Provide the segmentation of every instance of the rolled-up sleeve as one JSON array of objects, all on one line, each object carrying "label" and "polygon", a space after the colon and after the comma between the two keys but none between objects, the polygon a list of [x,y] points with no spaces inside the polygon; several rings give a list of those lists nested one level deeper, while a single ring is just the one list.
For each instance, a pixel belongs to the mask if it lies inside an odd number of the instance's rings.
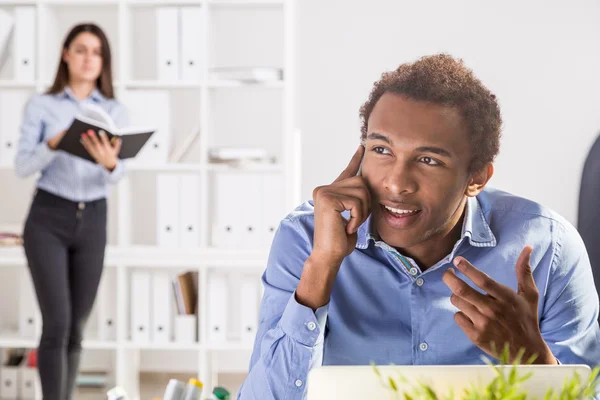
[{"label": "rolled-up sleeve", "polygon": [[249,375],[239,391],[238,399],[242,400],[261,399],[259,400],[278,399],[294,400],[304,398],[307,376],[310,369],[321,364],[328,305],[323,306],[315,311],[296,302],[295,291],[299,281],[304,264],[310,254],[312,233],[307,232],[297,218],[283,220],[274,238],[267,267],[262,279],[265,290],[261,305],[259,326],[251,359]]},{"label": "rolled-up sleeve", "polygon": [[46,168],[55,158],[57,153],[49,148],[46,142],[42,140],[42,135],[44,127],[43,117],[45,110],[39,96],[33,96],[26,104],[20,129],[20,135],[17,152],[14,160],[16,176],[23,178],[29,176]]},{"label": "rolled-up sleeve", "polygon": [[118,160],[118,161],[115,167],[112,171],[108,171],[105,167],[98,165],[103,170],[106,183],[112,184],[116,184],[123,177],[125,172],[125,168],[123,160]]}]

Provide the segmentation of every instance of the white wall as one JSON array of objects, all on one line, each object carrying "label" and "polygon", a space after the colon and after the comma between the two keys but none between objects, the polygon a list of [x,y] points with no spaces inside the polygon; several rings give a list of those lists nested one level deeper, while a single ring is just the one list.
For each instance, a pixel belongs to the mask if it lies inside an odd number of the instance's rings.
[{"label": "white wall", "polygon": [[462,58],[498,97],[505,123],[501,151],[491,185],[542,202],[575,223],[581,168],[588,150],[600,128],[600,3],[592,0],[550,1],[483,1],[469,0],[385,1],[302,0],[297,2],[298,20],[297,90],[298,124],[303,134],[303,199],[309,199],[315,186],[328,183],[343,169],[358,145],[359,129],[358,109],[366,99],[373,84],[383,71],[425,55],[443,51]]}]

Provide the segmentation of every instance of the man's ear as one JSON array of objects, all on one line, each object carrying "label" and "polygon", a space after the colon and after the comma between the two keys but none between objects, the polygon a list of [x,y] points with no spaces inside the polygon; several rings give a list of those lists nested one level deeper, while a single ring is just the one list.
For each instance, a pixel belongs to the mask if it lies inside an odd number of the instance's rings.
[{"label": "man's ear", "polygon": [[494,171],[493,164],[490,162],[484,166],[478,171],[472,174],[468,185],[464,194],[470,197],[474,197],[481,193],[493,175]]}]

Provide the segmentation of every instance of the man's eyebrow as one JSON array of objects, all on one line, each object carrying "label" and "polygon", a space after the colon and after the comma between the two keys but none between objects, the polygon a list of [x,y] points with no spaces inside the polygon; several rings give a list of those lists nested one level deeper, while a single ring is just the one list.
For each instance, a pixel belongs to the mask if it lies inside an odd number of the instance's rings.
[{"label": "man's eyebrow", "polygon": [[450,158],[452,158],[452,156],[450,152],[444,149],[439,147],[427,146],[422,146],[415,149],[420,152],[425,152],[432,153]]},{"label": "man's eyebrow", "polygon": [[[430,146],[421,146],[416,149],[416,151],[421,152],[426,152],[431,153],[450,158],[452,158],[452,154],[448,151],[440,147]],[[375,132],[373,132],[368,135],[367,140],[380,140],[392,146],[393,144],[392,140],[387,136],[383,134]]]},{"label": "man's eyebrow", "polygon": [[369,140],[380,140],[385,142],[389,144],[389,145],[393,145],[392,141],[386,136],[382,134],[374,132],[373,132],[369,134],[367,138]]}]

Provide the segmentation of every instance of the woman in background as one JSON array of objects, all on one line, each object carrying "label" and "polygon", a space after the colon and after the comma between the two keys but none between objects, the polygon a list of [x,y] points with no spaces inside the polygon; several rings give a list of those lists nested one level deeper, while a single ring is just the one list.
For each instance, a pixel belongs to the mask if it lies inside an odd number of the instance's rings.
[{"label": "woman in background", "polygon": [[124,169],[118,158],[121,141],[110,144],[105,135],[96,136],[93,131],[82,132],[82,143],[96,161],[96,164],[55,149],[83,105],[90,103],[103,108],[120,128],[126,124],[127,117],[124,107],[115,100],[112,83],[111,55],[108,41],[103,31],[93,23],[74,26],[66,37],[54,83],[47,93],[33,96],[26,105],[15,163],[16,175],[26,177],[41,171],[23,232],[24,247],[42,316],[43,326],[38,352],[38,365],[44,400],[63,400],[72,398],[80,360],[82,336],[87,319],[94,303],[103,269],[105,248],[107,239],[107,185],[116,183],[123,175]]}]

